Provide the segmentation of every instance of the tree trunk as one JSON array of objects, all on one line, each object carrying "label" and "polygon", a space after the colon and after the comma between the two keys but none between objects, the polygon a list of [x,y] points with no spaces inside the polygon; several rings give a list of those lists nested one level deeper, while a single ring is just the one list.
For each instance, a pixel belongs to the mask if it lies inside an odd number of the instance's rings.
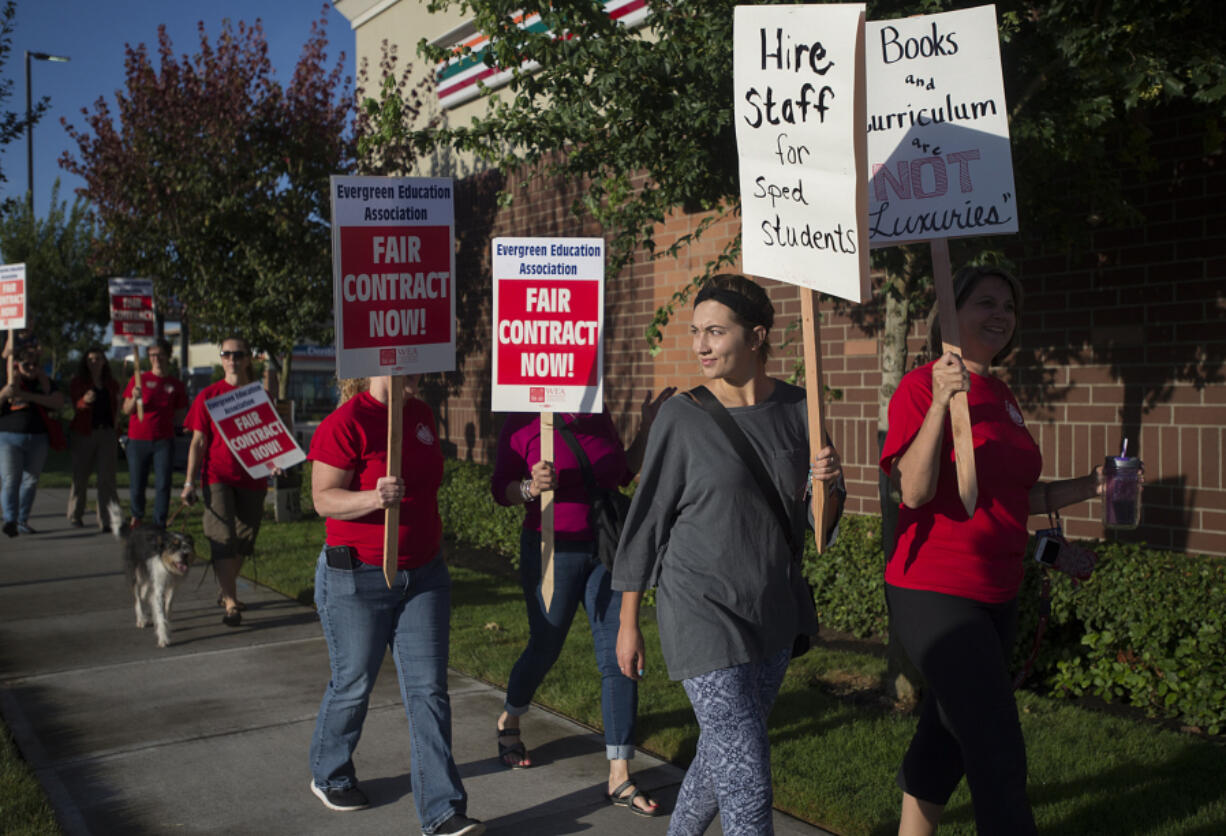
[{"label": "tree trunk", "polygon": [[280,366],[280,374],[277,394],[278,400],[288,400],[289,396],[288,393],[289,383],[292,366],[292,348],[282,356]]}]

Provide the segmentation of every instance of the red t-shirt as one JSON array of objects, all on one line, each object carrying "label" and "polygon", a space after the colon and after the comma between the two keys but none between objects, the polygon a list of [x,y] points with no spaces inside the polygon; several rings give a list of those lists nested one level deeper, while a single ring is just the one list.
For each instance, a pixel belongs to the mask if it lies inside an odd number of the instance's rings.
[{"label": "red t-shirt", "polygon": [[[443,474],[443,457],[430,408],[421,400],[409,397],[404,405],[401,464],[406,493],[400,505],[398,537],[398,567],[402,569],[416,568],[430,562],[439,552],[442,530],[437,497]],[[348,489],[356,491],[374,490],[379,479],[387,475],[387,408],[366,391],[348,400],[322,422],[313,435],[308,459],[354,473]],[[327,544],[350,546],[358,559],[367,564],[382,565],[385,511],[377,510],[355,520],[326,519]]]},{"label": "red t-shirt", "polygon": [[[159,376],[150,371],[140,373],[143,396],[144,421],[140,420],[135,410],[129,418],[128,435],[130,439],[152,441],[171,438],[174,433],[174,413],[189,406],[184,384],[176,378]],[[125,400],[133,395],[135,376],[130,378],[122,396]]]},{"label": "red t-shirt", "polygon": [[[1021,411],[1008,386],[994,377],[972,374],[968,398],[979,493],[974,515],[968,518],[958,493],[950,419],[946,415],[936,494],[932,500],[915,510],[900,504],[896,548],[885,569],[885,582],[900,587],[940,592],[991,603],[1006,602],[1016,596],[1023,574],[1022,562],[1028,538],[1029,493],[1042,471],[1041,453],[1025,426]],[[881,457],[881,469],[890,474],[893,460],[904,453],[917,435],[932,400],[932,365],[928,364],[905,375],[889,404],[889,428]]]},{"label": "red t-shirt", "polygon": [[199,431],[204,434],[206,444],[200,478],[204,484],[218,483],[241,489],[267,491],[267,478],[253,479],[230,450],[221,434],[217,430],[205,405],[206,401],[238,388],[228,383],[223,379],[207,387],[196,396],[185,418],[184,427],[190,431]]}]

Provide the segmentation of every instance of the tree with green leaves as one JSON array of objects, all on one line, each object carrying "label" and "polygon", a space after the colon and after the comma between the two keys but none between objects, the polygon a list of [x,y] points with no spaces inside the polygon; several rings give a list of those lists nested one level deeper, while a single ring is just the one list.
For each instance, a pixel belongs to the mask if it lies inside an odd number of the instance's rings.
[{"label": "tree with green leaves", "polygon": [[[32,104],[29,112],[0,111],[0,149],[19,138],[31,126],[36,124],[49,106],[49,98],[44,96]],[[0,10],[0,68],[4,67],[11,57],[14,22],[17,11],[15,0],[6,0]],[[0,82],[0,103],[5,103],[13,94],[13,80],[7,78]],[[0,205],[0,214],[10,211],[17,202],[12,196],[7,196]],[[0,184],[8,181],[0,169]]]},{"label": "tree with green leaves", "polygon": [[155,57],[144,44],[125,49],[126,83],[111,106],[103,97],[85,114],[85,128],[65,125],[77,145],[77,154],[65,153],[61,165],[86,180],[81,193],[90,200],[103,231],[95,255],[97,265],[109,275],[154,277],[159,306],[180,307],[195,334],[215,341],[236,333],[270,354],[281,369],[281,396],[285,393],[292,347],[305,339],[327,340],[331,325],[330,176],[351,167],[352,143],[349,130],[352,102],[342,83],[343,53],[329,71],[326,62],[326,16],[313,23],[291,81],[283,85],[274,76],[261,24],[225,24],[211,44],[201,22],[196,54],[177,56],[164,26],[159,28]]},{"label": "tree with green leaves", "polygon": [[60,199],[58,178],[52,190],[49,212],[42,218],[32,217],[28,204],[22,200],[0,218],[0,258],[6,263],[25,263],[29,292],[30,325],[51,360],[53,371],[76,352],[80,352],[101,340],[111,314],[106,283],[89,262],[95,239],[95,223],[82,200],[75,200],[71,207]]}]

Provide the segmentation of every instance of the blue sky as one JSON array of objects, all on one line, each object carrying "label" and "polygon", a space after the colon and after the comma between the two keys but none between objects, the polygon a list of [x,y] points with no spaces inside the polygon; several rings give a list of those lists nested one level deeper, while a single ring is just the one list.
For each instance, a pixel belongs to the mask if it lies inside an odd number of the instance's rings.
[{"label": "blue sky", "polygon": [[[0,76],[12,82],[12,95],[0,107],[19,112],[25,109],[25,50],[69,56],[69,63],[31,62],[32,98],[50,97],[50,111],[33,131],[35,208],[39,217],[46,213],[54,180],[61,178],[60,200],[72,200],[72,190],[83,184],[78,178],[60,169],[57,161],[64,150],[76,150],[60,122],[62,116],[80,129],[84,124],[81,108],[90,108],[101,95],[113,104],[115,92],[123,87],[125,44],[156,44],[158,26],[165,23],[177,54],[195,53],[197,21],[203,21],[211,41],[224,20],[254,22],[258,17],[262,22],[276,76],[283,83],[288,83],[313,21],[321,15],[323,0],[36,0],[18,0],[11,52]],[[7,182],[0,185],[5,196],[23,197],[27,188],[25,136],[0,150],[0,164]],[[332,66],[341,50],[345,53],[345,75],[354,75],[354,36],[346,19],[328,5],[328,67]]]}]

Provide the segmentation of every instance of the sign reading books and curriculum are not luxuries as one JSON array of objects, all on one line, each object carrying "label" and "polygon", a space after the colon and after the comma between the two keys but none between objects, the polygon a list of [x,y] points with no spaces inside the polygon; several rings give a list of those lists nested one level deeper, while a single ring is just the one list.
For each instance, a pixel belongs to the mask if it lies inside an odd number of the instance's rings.
[{"label": "sign reading books and curriculum are not luxuries", "polygon": [[152,279],[122,278],[111,278],[108,283],[111,311],[112,345],[135,345],[148,346],[153,345],[156,339],[156,328]]},{"label": "sign reading books and curriculum are not luxuries", "polygon": [[402,375],[454,370],[455,362],[454,186],[451,178],[331,177],[334,273],[334,304],[337,376],[343,378]]},{"label": "sign reading books and curriculum are not luxuries", "polygon": [[0,330],[12,330],[21,329],[26,326],[26,272],[25,263],[0,265]]},{"label": "sign reading books and curriculum are not luxuries", "polygon": [[497,238],[492,242],[494,335],[492,409],[496,411],[538,411],[599,412],[603,410],[603,365],[602,338],[605,241],[597,238]]},{"label": "sign reading books and curriculum are not luxuries", "polygon": [[227,445],[252,478],[262,478],[272,475],[274,467],[286,469],[305,460],[305,455],[275,409],[262,385],[256,382],[232,390],[206,401],[205,406]]},{"label": "sign reading books and curriculum are not luxuries", "polygon": [[870,169],[869,233],[872,247],[933,239],[1015,233],[1018,226],[1010,144],[994,5],[867,24],[868,138]]},{"label": "sign reading books and curriculum are not luxuries", "polygon": [[739,159],[744,272],[772,278],[859,302],[869,296],[866,186],[865,182],[863,49],[865,5],[850,4],[736,7],[734,19],[734,111]]}]

